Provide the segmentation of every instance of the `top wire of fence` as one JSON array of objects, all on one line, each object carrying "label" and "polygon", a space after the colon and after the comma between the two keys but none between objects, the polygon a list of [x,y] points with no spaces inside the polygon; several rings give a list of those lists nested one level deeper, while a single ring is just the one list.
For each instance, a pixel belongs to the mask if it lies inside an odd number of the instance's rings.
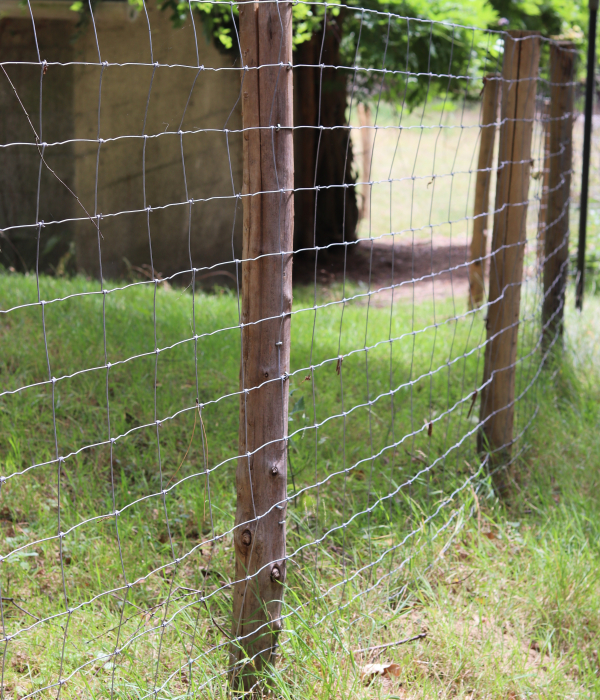
[{"label": "top wire of fence", "polygon": [[[541,374],[561,336],[567,270],[570,195],[576,49],[533,33],[493,31],[324,2],[183,3],[170,15],[148,4],[92,3],[73,22],[63,5],[29,2],[0,20],[1,187],[0,359],[2,535],[0,565],[3,697],[106,695],[121,697],[211,697],[273,681],[272,663],[283,681],[296,676],[305,638],[316,631],[344,654],[388,641],[373,611],[400,613],[414,583],[459,542],[462,524],[479,509],[479,499],[506,492],[527,445],[526,435],[538,411]],[[409,617],[406,636],[421,632]]]}]

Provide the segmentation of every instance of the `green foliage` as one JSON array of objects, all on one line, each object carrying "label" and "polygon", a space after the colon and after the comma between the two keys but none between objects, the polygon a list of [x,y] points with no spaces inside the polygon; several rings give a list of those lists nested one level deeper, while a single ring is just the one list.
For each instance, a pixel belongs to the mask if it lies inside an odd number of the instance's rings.
[{"label": "green foliage", "polygon": [[[445,76],[450,73],[471,78],[480,77],[483,71],[496,69],[499,49],[494,36],[484,31],[489,28],[534,29],[548,35],[559,35],[580,41],[583,35],[580,26],[585,23],[585,12],[581,6],[564,0],[423,0],[348,0],[345,8],[339,8],[336,1],[328,6],[299,3],[293,6],[294,48],[321,32],[325,15],[327,23],[342,13],[341,63],[346,66],[358,66],[357,74],[348,70],[348,76],[358,90],[359,99],[373,97],[381,92],[385,100],[398,104],[405,102],[412,107],[435,95],[462,96],[476,96],[480,88],[479,81],[451,79]],[[173,23],[180,27],[193,7],[201,20],[206,41],[214,41],[220,50],[238,53],[235,27],[239,9],[235,4],[165,0],[160,7],[171,10]],[[431,79],[412,77],[406,80],[406,72],[434,74]],[[385,66],[388,71],[383,82],[381,69]],[[479,27],[480,31],[468,27]]]},{"label": "green foliage", "polygon": [[[190,7],[196,12],[202,23],[204,36],[209,43],[214,40],[216,47],[223,51],[238,52],[235,27],[238,22],[239,11],[237,4],[202,2],[187,2],[179,0],[163,0],[159,7],[164,10],[171,10],[171,16],[174,26],[179,27],[186,21],[190,11]],[[295,46],[309,40],[322,24],[325,9],[322,5],[312,7],[307,4],[296,4],[293,8],[294,35],[293,40]],[[335,7],[336,0],[332,4],[328,9],[329,16],[338,14],[340,9]],[[142,0],[129,0],[130,4],[141,4]]]},{"label": "green foliage", "polygon": [[[325,15],[328,23],[342,12],[342,35],[341,56],[343,66],[360,66],[357,75],[352,76],[360,98],[377,95],[381,91],[386,100],[399,104],[406,101],[410,108],[437,94],[457,95],[476,95],[480,86],[471,81],[443,78],[405,80],[404,72],[462,75],[470,77],[481,76],[482,71],[495,68],[499,47],[486,29],[528,29],[581,42],[587,27],[587,8],[581,3],[562,0],[347,0],[343,9],[339,5],[339,0],[333,0],[326,8],[323,4],[297,3],[293,5],[293,43],[295,48],[322,31]],[[234,3],[175,0],[158,0],[161,10],[170,11],[173,26],[181,27],[192,9],[199,20],[207,43],[214,42],[219,50],[237,55],[239,50],[236,32],[238,21],[238,5]],[[70,8],[82,15],[82,25],[89,11],[89,2],[77,0]],[[389,70],[398,71],[392,75],[388,72],[382,84],[380,68],[384,66]],[[143,7],[143,0],[128,0],[140,12]]]},{"label": "green foliage", "polygon": [[580,26],[587,26],[587,10],[581,2],[573,2],[569,0],[488,0],[500,17],[508,21],[507,27],[513,29],[520,29],[537,30],[549,36],[565,35],[574,38],[581,38]]},{"label": "green foliage", "polygon": [[[369,70],[357,74],[356,84],[370,97],[375,97],[381,91],[385,100],[398,104],[405,102],[411,107],[437,95],[478,94],[481,88],[480,81],[448,78],[449,74],[479,79],[483,70],[494,69],[497,57],[497,49],[484,32],[454,25],[459,22],[484,27],[496,22],[497,16],[486,0],[474,0],[466,8],[440,1],[429,2],[418,0],[382,3],[377,0],[367,0],[364,12],[348,12],[344,24],[344,40],[342,44],[343,63],[353,65],[355,54],[357,65]],[[384,13],[391,13],[419,19],[401,19]],[[381,69],[385,67],[389,71],[384,78]],[[428,80],[426,74],[433,74]]]}]

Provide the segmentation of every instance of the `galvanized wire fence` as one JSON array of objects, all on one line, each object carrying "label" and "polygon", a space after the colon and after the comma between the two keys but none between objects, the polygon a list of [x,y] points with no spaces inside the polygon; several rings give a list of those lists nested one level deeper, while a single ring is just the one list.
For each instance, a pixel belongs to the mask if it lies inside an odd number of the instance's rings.
[{"label": "galvanized wire fence", "polygon": [[[219,17],[232,46],[225,55],[204,44],[195,5],[180,10],[183,29],[172,29],[167,15],[145,5],[131,26],[104,2],[91,7],[69,60],[53,60],[67,36],[63,19],[37,19],[34,0],[27,19],[6,20],[23,40],[2,53],[3,177],[14,182],[2,210],[1,406],[2,516],[2,696],[210,697],[259,683],[273,663],[283,678],[303,638],[315,629],[343,654],[389,640],[371,615],[377,608],[397,612],[414,584],[450,548],[481,499],[509,491],[538,410],[540,377],[561,338],[567,264],[574,48],[532,34],[496,32],[402,17],[365,8],[317,3],[202,3],[201,12]],[[487,85],[493,119],[481,118]],[[473,296],[476,269],[484,296]],[[476,249],[471,240],[478,222],[483,222]],[[479,153],[486,133],[488,162]],[[61,251],[48,273],[53,248]],[[137,45],[141,25],[148,41]]]}]

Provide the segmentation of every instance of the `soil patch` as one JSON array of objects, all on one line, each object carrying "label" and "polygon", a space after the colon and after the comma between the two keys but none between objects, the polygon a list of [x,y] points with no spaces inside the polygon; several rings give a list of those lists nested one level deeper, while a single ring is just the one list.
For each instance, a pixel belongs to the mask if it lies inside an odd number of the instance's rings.
[{"label": "soil patch", "polygon": [[[320,285],[330,285],[343,282],[345,276],[348,281],[365,284],[372,290],[382,290],[375,298],[382,301],[392,296],[392,288],[394,296],[411,297],[421,300],[434,295],[436,299],[451,296],[466,297],[468,289],[468,278],[466,262],[468,258],[467,245],[449,245],[447,239],[419,242],[413,244],[399,243],[393,244],[391,239],[381,240],[362,239],[347,248],[346,257],[342,246],[319,251],[316,263],[316,282]],[[294,264],[294,283],[300,285],[312,285],[315,281],[315,254],[297,254]]]}]

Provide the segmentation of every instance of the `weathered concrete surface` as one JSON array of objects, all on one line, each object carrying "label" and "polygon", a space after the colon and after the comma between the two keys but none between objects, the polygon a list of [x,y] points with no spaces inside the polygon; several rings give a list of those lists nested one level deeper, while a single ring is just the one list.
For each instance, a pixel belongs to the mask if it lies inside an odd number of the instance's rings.
[{"label": "weathered concrete surface", "polygon": [[[66,140],[73,137],[73,66],[50,66],[42,82],[42,108],[40,125],[40,80],[43,70],[39,63],[30,19],[6,18],[0,20],[0,61],[19,61],[21,65],[6,65],[5,69],[21,101],[21,106],[6,76],[0,71],[0,229],[36,223],[40,158],[32,125],[41,140],[49,143]],[[28,270],[35,266],[38,229],[33,226],[5,231],[0,238],[0,263]],[[64,63],[72,60],[73,48],[69,41],[73,33],[73,22],[43,20],[35,23],[42,59]],[[45,168],[41,170],[38,221],[47,221],[71,218],[73,210],[73,195]],[[63,224],[42,228],[40,242],[41,268],[45,269],[67,251],[74,232],[73,225]],[[44,156],[46,161],[66,183],[73,187],[75,168],[73,144],[45,148]],[[23,106],[32,120],[30,126]]]},{"label": "weathered concrete surface", "polygon": [[[169,15],[148,3],[153,61],[184,67],[116,66],[101,68],[92,24],[74,41],[75,23],[57,20],[35,21],[42,60],[88,62],[96,65],[50,66],[43,80],[43,141],[87,139],[66,145],[46,147],[47,161],[57,163],[56,171],[75,192],[89,215],[103,214],[100,224],[103,277],[108,278],[124,275],[129,266],[150,265],[150,241],[154,267],[163,277],[191,267],[207,267],[230,259],[241,250],[241,203],[233,198],[232,178],[237,191],[241,190],[242,160],[241,135],[222,132],[242,127],[238,101],[240,78],[238,70],[198,71],[194,37],[190,19],[182,29],[173,29]],[[98,231],[72,195],[47,171],[42,175],[40,217],[45,221],[78,217],[85,219],[74,224],[46,226],[43,233],[46,238],[59,231],[66,241],[74,235],[78,268],[93,275],[99,274]],[[13,147],[2,150],[0,226],[34,222],[39,156],[35,147]],[[114,13],[99,14],[97,33],[102,63],[151,63],[148,23],[143,13],[133,21]],[[38,61],[30,21],[26,19],[5,19],[0,22],[2,60]],[[35,139],[10,89],[4,83],[0,89],[0,105],[9,118],[1,121],[0,134],[3,143]],[[20,94],[30,114],[39,111],[39,78],[41,71],[39,66],[9,68],[18,80]],[[206,42],[201,25],[197,20],[199,63],[207,68],[231,68],[234,60]],[[183,131],[211,129],[218,131],[178,135],[180,127]],[[188,191],[186,198],[182,160],[182,142]],[[210,200],[191,205],[191,225],[188,198]],[[147,108],[145,167],[143,129]],[[210,277],[206,281],[226,282],[228,278]],[[144,207],[167,207],[146,213]]]},{"label": "weathered concrete surface", "polygon": [[[96,139],[98,134],[98,100],[101,72],[102,80],[99,135],[103,139],[142,135],[146,110],[145,195],[144,203],[144,138],[120,138],[100,145],[98,165],[98,201],[94,202],[98,143],[76,143],[76,181],[79,196],[91,215],[101,212],[102,271],[107,279],[124,273],[128,262],[137,266],[150,263],[149,230],[154,268],[165,276],[190,268],[190,252],[193,267],[209,266],[233,258],[232,243],[237,252],[241,249],[241,205],[234,228],[236,201],[233,195],[232,176],[238,193],[241,189],[242,151],[240,134],[229,134],[229,152],[223,131],[178,135],[178,130],[241,128],[240,110],[236,106],[240,85],[239,71],[227,70],[216,72],[187,67],[111,66],[102,70],[98,65],[74,67],[74,118],[76,139]],[[133,22],[102,23],[98,27],[98,42],[103,63],[151,63],[148,25],[143,14]],[[173,29],[168,14],[148,4],[154,62],[192,66],[198,65],[191,21],[181,29]],[[88,220],[77,225],[77,262],[81,269],[98,272],[97,232]],[[232,61],[206,42],[199,22],[197,26],[200,63],[208,67],[231,67]],[[93,31],[88,30],[75,46],[77,61],[98,62],[98,52]],[[168,207],[157,211],[107,216],[121,212],[139,210],[145,207]],[[186,199],[208,199],[217,197],[225,199],[194,204],[190,209]],[[185,191],[181,143],[183,147],[188,196]]]}]

